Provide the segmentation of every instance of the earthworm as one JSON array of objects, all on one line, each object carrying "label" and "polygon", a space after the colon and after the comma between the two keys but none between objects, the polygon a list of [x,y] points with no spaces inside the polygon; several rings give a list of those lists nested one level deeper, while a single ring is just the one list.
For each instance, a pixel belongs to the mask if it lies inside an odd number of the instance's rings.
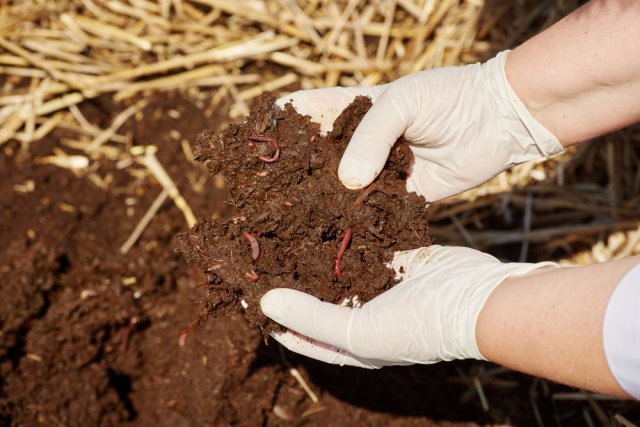
[{"label": "earthworm", "polygon": [[198,318],[194,319],[184,330],[180,331],[178,335],[179,338],[178,343],[179,341],[179,346],[182,347],[186,344],[186,339],[189,333],[200,323],[201,319],[199,316]]},{"label": "earthworm", "polygon": [[[352,228],[348,227],[345,232],[340,248],[337,255],[335,259],[334,268],[335,273],[338,280],[341,280],[341,275],[340,260],[344,253],[351,239],[352,235]],[[376,189],[377,185],[376,183],[372,183],[364,190],[354,202],[354,207],[359,208],[365,199]]]},{"label": "earthworm", "polygon": [[259,275],[253,270],[250,271],[252,272],[245,272],[244,274],[246,278],[252,282],[256,282],[259,278]]},{"label": "earthworm", "polygon": [[128,339],[134,327],[138,322],[139,321],[137,317],[133,316],[130,320],[129,324],[123,329],[121,336],[121,349],[120,347],[121,352],[125,352],[127,347]]},{"label": "earthworm", "polygon": [[340,266],[340,262],[341,258],[346,250],[352,236],[352,228],[348,227],[345,232],[342,241],[340,248],[336,256],[334,265],[334,269],[337,279],[341,280],[342,275]]},{"label": "earthworm", "polygon": [[274,149],[274,153],[271,157],[265,156],[258,156],[258,159],[266,163],[272,163],[278,161],[280,154],[280,148],[279,144],[277,140],[273,138],[264,136],[249,136],[246,138],[252,141],[265,142],[269,144]]},{"label": "earthworm", "polygon": [[253,261],[257,260],[260,254],[260,247],[256,237],[251,234],[247,232],[243,232],[243,236],[251,246],[251,256]]},{"label": "earthworm", "polygon": [[355,201],[353,205],[357,208],[361,206],[365,199],[376,189],[377,185],[376,183],[372,183],[363,191]]}]

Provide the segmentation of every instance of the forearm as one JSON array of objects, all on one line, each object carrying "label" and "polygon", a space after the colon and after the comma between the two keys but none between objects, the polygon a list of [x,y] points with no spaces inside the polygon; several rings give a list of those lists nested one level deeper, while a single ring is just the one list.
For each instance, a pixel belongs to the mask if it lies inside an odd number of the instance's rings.
[{"label": "forearm", "polygon": [[476,332],[480,352],[489,360],[516,370],[562,383],[603,393],[627,397],[612,375],[605,356],[603,344],[603,319],[610,296],[627,272],[640,262],[639,256],[590,266],[544,270],[506,280],[494,290],[480,314],[477,325]]},{"label": "forearm", "polygon": [[513,50],[507,59],[506,68],[507,77],[513,88],[532,114],[556,136],[564,146],[572,145],[640,121],[640,24],[640,3],[636,0],[593,0],[551,27]]}]

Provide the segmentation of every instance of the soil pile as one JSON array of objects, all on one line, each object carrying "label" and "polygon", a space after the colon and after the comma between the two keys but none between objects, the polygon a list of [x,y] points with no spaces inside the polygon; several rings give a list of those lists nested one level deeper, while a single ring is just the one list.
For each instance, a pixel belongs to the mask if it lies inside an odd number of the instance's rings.
[{"label": "soil pile", "polygon": [[247,319],[268,331],[277,327],[259,311],[259,298],[270,289],[280,287],[296,289],[316,296],[327,302],[356,304],[370,300],[396,283],[393,270],[384,265],[393,258],[393,252],[429,245],[425,198],[405,191],[405,180],[412,158],[407,143],[396,144],[383,171],[374,183],[365,190],[347,190],[336,176],[340,159],[354,131],[371,104],[369,98],[357,97],[336,120],[332,132],[326,136],[319,135],[319,125],[297,113],[289,103],[283,110],[276,109],[274,95],[267,93],[262,96],[244,123],[230,126],[221,133],[206,131],[199,135],[194,153],[197,160],[205,162],[212,174],[222,173],[225,178],[236,215],[227,220],[203,219],[192,229],[177,237],[177,245],[188,261],[197,264],[207,276],[207,292],[201,319],[224,316],[244,306]]}]

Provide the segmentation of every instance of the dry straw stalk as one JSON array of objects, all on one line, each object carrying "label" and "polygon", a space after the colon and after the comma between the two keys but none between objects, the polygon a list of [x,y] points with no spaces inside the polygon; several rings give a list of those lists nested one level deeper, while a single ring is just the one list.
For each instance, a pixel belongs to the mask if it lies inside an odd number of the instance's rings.
[{"label": "dry straw stalk", "polygon": [[[264,90],[287,91],[337,85],[370,85],[388,82],[407,74],[430,68],[479,61],[516,44],[577,6],[577,1],[522,2],[470,0],[240,0],[162,0],[60,0],[53,2],[28,0],[0,3],[0,66],[3,88],[0,98],[0,147],[13,141],[28,149],[28,145],[63,130],[67,133],[59,144],[78,151],[92,162],[111,161],[130,166],[132,175],[144,177],[154,174],[185,215],[188,225],[195,221],[187,202],[155,168],[152,158],[131,155],[128,136],[122,132],[160,92],[177,90],[191,98],[211,117],[227,99],[232,103],[229,120],[247,114],[249,103]],[[585,146],[550,162],[524,164],[474,190],[431,207],[433,225],[442,243],[467,244],[488,250],[517,245],[513,251],[521,261],[546,256],[568,258],[568,262],[581,263],[639,253],[638,207],[640,200],[640,175],[637,171],[639,131],[629,130],[604,143]],[[106,128],[87,121],[82,112],[87,101],[100,97],[111,98],[116,102],[110,125]],[[146,172],[133,168],[140,162],[150,169]]]}]

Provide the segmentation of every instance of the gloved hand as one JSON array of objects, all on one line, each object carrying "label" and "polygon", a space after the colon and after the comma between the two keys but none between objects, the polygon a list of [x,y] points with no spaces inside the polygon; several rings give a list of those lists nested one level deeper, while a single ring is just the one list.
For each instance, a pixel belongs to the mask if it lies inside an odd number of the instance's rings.
[{"label": "gloved hand", "polygon": [[261,308],[264,314],[292,331],[271,334],[274,338],[292,351],[329,363],[374,368],[391,365],[424,364],[465,358],[484,359],[477,346],[475,334],[477,320],[481,310],[493,289],[507,278],[524,274],[543,267],[557,268],[556,264],[548,262],[535,264],[517,263],[502,263],[490,255],[465,247],[434,246],[396,253],[391,265],[402,282],[357,309],[323,302],[312,296],[290,289],[275,289],[268,292],[261,298]]},{"label": "gloved hand", "polygon": [[407,182],[407,190],[423,195],[429,201],[436,201],[462,192],[478,185],[516,164],[561,152],[563,148],[556,137],[531,115],[510,86],[505,75],[504,63],[509,52],[505,51],[485,63],[436,69],[415,73],[383,86],[360,88],[335,88],[299,91],[280,99],[277,104],[283,105],[291,99],[297,112],[310,115],[314,121],[320,122],[322,131],[329,131],[335,118],[357,95],[369,96],[374,104],[356,130],[339,166],[338,174],[343,184],[350,189],[364,188],[374,180],[383,168],[392,146],[399,137],[403,136],[411,142],[415,160],[412,172]]}]

